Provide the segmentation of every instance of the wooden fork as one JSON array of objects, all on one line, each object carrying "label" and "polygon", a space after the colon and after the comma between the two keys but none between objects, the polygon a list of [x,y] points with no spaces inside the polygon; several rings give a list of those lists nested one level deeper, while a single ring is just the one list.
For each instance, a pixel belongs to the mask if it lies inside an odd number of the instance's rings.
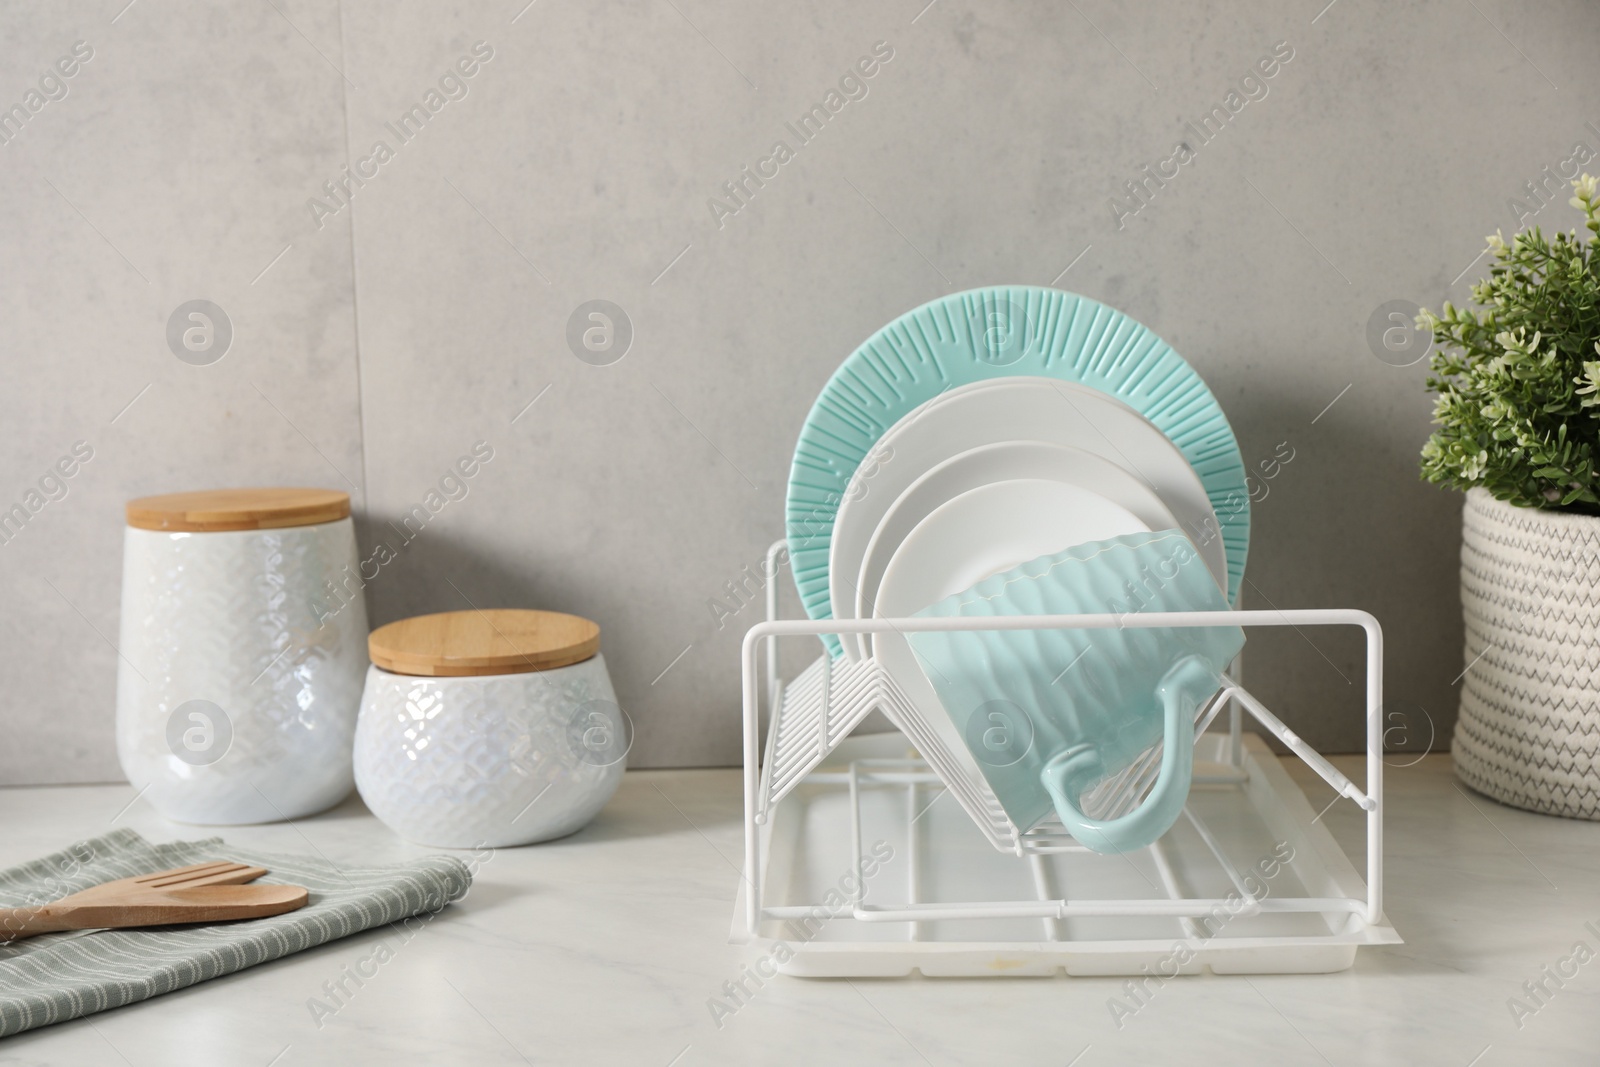
[{"label": "wooden fork", "polygon": [[243,885],[269,872],[265,869],[227,861],[213,861],[104,883],[44,905],[0,909],[0,943],[47,932],[213,922],[271,916],[298,909],[308,901],[307,888],[283,885]]}]

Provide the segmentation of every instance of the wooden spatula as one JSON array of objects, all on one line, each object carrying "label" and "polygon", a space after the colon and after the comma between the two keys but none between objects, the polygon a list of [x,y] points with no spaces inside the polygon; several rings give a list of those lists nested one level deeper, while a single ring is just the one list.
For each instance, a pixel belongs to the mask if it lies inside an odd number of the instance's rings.
[{"label": "wooden spatula", "polygon": [[243,885],[269,872],[264,868],[226,861],[213,861],[104,883],[44,905],[15,908],[0,907],[0,943],[45,932],[212,922],[272,916],[297,909],[308,901],[307,888],[283,885]]}]

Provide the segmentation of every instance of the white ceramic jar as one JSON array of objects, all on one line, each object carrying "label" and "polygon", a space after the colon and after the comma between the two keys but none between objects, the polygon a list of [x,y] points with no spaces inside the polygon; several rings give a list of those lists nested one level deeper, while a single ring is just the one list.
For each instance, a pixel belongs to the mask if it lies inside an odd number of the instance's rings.
[{"label": "white ceramic jar", "polygon": [[598,813],[620,784],[632,735],[630,721],[618,705],[599,647],[599,627],[585,619],[551,612],[496,610],[458,612],[407,619],[376,630],[368,641],[371,659],[355,742],[355,779],[362,797],[373,813],[399,835],[418,844],[450,848],[507,847],[556,838],[578,831]]},{"label": "white ceramic jar", "polygon": [[244,489],[177,494],[130,501],[124,554],[117,712],[118,751],[123,771],[157,810],[176,821],[203,824],[242,824],[294,819],[326,809],[348,795],[353,784],[351,750],[365,668],[367,626],[348,494],[326,490]]}]

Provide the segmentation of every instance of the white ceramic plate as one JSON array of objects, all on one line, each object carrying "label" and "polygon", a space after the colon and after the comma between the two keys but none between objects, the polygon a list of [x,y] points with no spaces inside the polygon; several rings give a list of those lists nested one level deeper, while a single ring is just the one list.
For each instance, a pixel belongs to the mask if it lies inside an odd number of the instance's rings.
[{"label": "white ceramic plate", "polygon": [[848,486],[831,528],[828,574],[831,610],[835,618],[851,618],[855,611],[855,583],[874,532],[893,503],[920,476],[948,458],[976,447],[1005,441],[1028,440],[1079,448],[1118,464],[1152,488],[1175,517],[1177,527],[1194,541],[1210,572],[1225,590],[1228,586],[1226,550],[1205,485],[1179,449],[1158,428],[1128,405],[1092,387],[1050,378],[1021,376],[977,381],[942,393],[899,420],[881,437]]},{"label": "white ceramic plate", "polygon": [[[1012,479],[1042,478],[1086,489],[1128,510],[1151,530],[1177,528],[1177,519],[1150,487],[1116,463],[1080,449],[1034,441],[1007,441],[971,449],[936,465],[911,484],[889,508],[869,541],[855,586],[854,618],[872,617],[877,591],[888,562],[915,526],[943,503],[980,486]],[[845,655],[852,658],[863,657],[871,650],[865,637],[859,643],[844,642]]]},{"label": "white ceramic plate", "polygon": [[[999,571],[1081,543],[1149,529],[1132,512],[1081,488],[1041,479],[1023,479],[989,484],[963,493],[932,511],[903,541],[886,568],[877,596],[878,614],[883,617],[906,617]],[[904,637],[897,633],[872,634],[872,654],[946,750],[940,761],[952,760],[969,780],[982,780],[982,774]]]},{"label": "white ceramic plate", "polygon": [[1152,528],[1130,510],[1090,490],[1049,479],[1025,478],[990,483],[973,488],[941,504],[915,526],[893,553],[877,593],[876,617],[905,617],[1001,571],[1086,542],[1147,531]]}]

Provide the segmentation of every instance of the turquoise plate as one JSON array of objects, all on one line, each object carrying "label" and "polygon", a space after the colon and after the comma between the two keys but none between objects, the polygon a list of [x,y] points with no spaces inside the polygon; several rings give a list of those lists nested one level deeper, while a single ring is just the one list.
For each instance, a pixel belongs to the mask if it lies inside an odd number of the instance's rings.
[{"label": "turquoise plate", "polygon": [[[796,448],[787,494],[786,533],[795,579],[804,608],[813,619],[832,618],[828,574],[832,523],[850,480],[874,444],[897,421],[944,390],[982,380],[1017,375],[1047,376],[1095,387],[1133,407],[1171,438],[1200,477],[1216,513],[1228,560],[1229,602],[1236,604],[1249,546],[1249,501],[1244,464],[1232,429],[1213,395],[1193,368],[1149,329],[1120,312],[1077,294],[1042,287],[1010,286],[970,290],[940,298],[904,314],[869,338],[834,372],[807,417]],[[835,656],[840,652],[836,638],[824,639]],[[1208,531],[1190,531],[1191,539],[1204,540]]]}]

